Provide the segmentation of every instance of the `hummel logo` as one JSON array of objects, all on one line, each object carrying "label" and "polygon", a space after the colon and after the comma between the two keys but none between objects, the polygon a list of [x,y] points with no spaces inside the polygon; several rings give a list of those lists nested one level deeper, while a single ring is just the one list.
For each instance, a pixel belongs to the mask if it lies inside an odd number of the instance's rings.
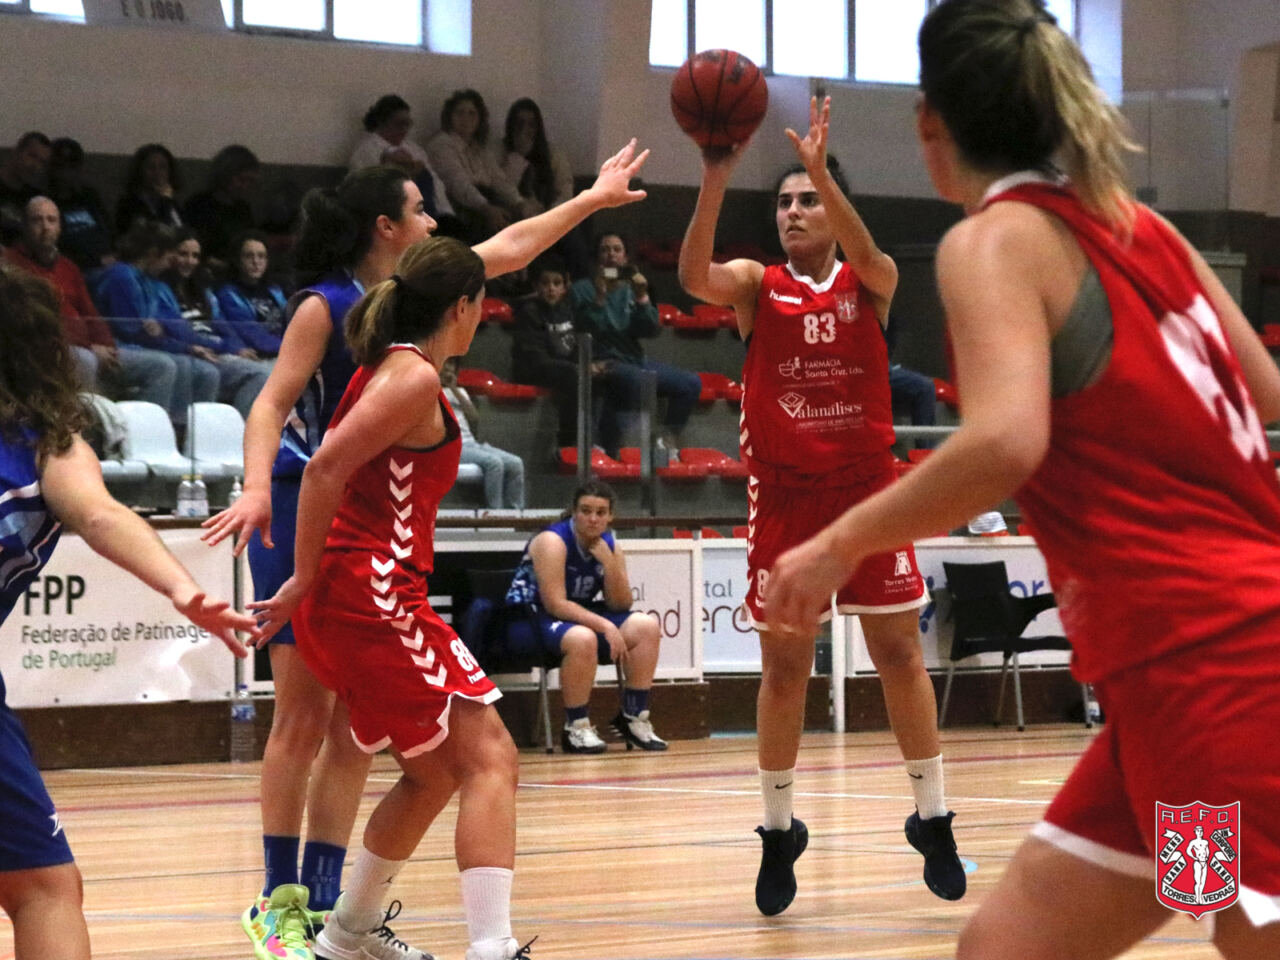
[{"label": "hummel logo", "polygon": [[921,779],[925,778],[923,774],[916,774],[908,773],[909,777],[916,779]]},{"label": "hummel logo", "polygon": [[805,405],[806,401],[805,397],[793,391],[782,395],[777,399],[780,405],[792,418],[796,417]]},{"label": "hummel logo", "polygon": [[791,296],[779,294],[776,290],[770,289],[770,299],[791,304],[799,305],[804,302],[801,297]]},{"label": "hummel logo", "polygon": [[773,789],[779,790],[784,789],[793,785],[793,781],[790,781],[784,784],[775,784]]},{"label": "hummel logo", "polygon": [[49,817],[53,823],[53,829],[50,836],[57,836],[63,829],[59,815],[55,813],[49,816]]}]

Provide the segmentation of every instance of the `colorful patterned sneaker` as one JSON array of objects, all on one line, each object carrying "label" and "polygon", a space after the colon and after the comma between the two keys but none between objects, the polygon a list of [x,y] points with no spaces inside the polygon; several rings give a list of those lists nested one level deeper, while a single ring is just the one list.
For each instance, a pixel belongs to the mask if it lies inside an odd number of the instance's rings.
[{"label": "colorful patterned sneaker", "polygon": [[917,812],[912,813],[905,822],[905,833],[909,843],[925,857],[923,876],[928,889],[942,899],[953,901],[961,899],[966,892],[967,884],[964,867],[958,856],[951,826],[955,813],[923,820]]},{"label": "colorful patterned sneaker", "polygon": [[318,960],[436,960],[432,954],[413,947],[397,937],[388,925],[401,911],[401,901],[395,900],[390,903],[383,921],[376,929],[363,933],[353,933],[345,929],[337,917],[337,906],[328,914],[329,918],[324,927],[315,938],[315,955]]},{"label": "colorful patterned sneaker", "polygon": [[566,724],[562,730],[562,748],[565,753],[588,754],[595,754],[604,753],[608,747],[587,718],[581,718],[570,724]]},{"label": "colorful patterned sneaker", "polygon": [[268,897],[260,897],[241,916],[242,927],[252,942],[256,960],[315,960],[311,944],[314,934],[311,924],[311,913],[306,909],[309,893],[307,887],[299,884],[285,884],[275,888]]},{"label": "colorful patterned sneaker", "polygon": [[668,749],[668,744],[655,734],[650,718],[650,712],[646,709],[634,717],[620,711],[610,723],[626,743],[628,752],[634,748],[650,751],[664,751]]},{"label": "colorful patterned sneaker", "polygon": [[807,847],[808,839],[807,827],[800,819],[793,817],[789,829],[766,830],[763,826],[757,827],[755,831],[763,840],[762,858],[757,878],[755,892],[756,905],[763,915],[772,916],[783,912],[793,901],[797,888],[793,865]]}]

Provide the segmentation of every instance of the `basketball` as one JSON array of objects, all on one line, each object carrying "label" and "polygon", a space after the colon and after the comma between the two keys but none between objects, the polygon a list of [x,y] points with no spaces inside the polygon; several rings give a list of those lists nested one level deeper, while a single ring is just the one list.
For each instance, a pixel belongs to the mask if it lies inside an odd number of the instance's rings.
[{"label": "basketball", "polygon": [[762,71],[747,57],[732,50],[714,49],[697,53],[680,67],[673,79],[670,96],[672,113],[681,129],[704,149],[724,151],[745,140],[757,129],[765,114],[768,102],[767,85]]}]

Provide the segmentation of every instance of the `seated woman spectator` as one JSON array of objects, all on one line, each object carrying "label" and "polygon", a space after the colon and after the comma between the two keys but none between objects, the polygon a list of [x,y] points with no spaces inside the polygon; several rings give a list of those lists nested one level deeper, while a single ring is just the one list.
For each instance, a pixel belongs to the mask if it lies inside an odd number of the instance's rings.
[{"label": "seated woman spectator", "polygon": [[577,341],[573,311],[567,298],[569,279],[563,260],[553,255],[548,255],[531,265],[530,274],[535,283],[536,296],[519,301],[516,307],[512,347],[512,376],[515,382],[549,388],[558,414],[557,447],[575,446],[577,442],[578,382]]},{"label": "seated woman spectator", "polygon": [[513,508],[522,510],[525,505],[524,463],[517,455],[477,440],[475,434],[478,421],[478,413],[466,390],[457,386],[458,359],[454,357],[446,363],[440,374],[440,382],[451,405],[461,433],[461,464],[477,464],[481,468],[486,506],[491,509]]},{"label": "seated woman spectator", "polygon": [[138,148],[130,160],[124,190],[116,207],[116,230],[119,235],[125,234],[138,221],[161,223],[174,228],[182,226],[183,220],[176,201],[176,195],[182,185],[176,162],[171,152],[162,144],[150,143]]},{"label": "seated woman spectator", "polygon": [[560,678],[566,716],[561,743],[566,753],[600,754],[607,748],[588,718],[588,702],[598,662],[607,658],[622,664],[625,677],[623,705],[611,724],[629,746],[652,751],[666,750],[667,744],[654,733],[649,714],[649,694],[659,654],[660,628],[655,616],[631,610],[632,595],[622,549],[611,531],[615,494],[607,484],[590,480],[575,491],[570,514],[530,539],[507,594],[507,604],[533,604],[538,627],[514,619],[506,639],[510,649],[539,644],[549,653],[562,655]]},{"label": "seated woman spectator", "polygon": [[[507,114],[503,141],[502,166],[510,182],[514,184],[529,205],[535,204],[538,211],[549,209],[570,199],[574,192],[573,175],[565,155],[548,142],[541,112],[536,102],[529,98],[522,98],[513,103]],[[555,248],[569,264],[573,276],[585,276],[590,270],[589,238],[583,229],[577,228],[564,237]]]},{"label": "seated woman spectator", "polygon": [[248,231],[239,236],[232,245],[231,279],[217,289],[216,296],[223,315],[239,338],[261,357],[275,357],[279,352],[284,330],[287,299],[280,286],[266,280],[270,264],[265,235],[256,231]]},{"label": "seated woman spectator", "polygon": [[177,231],[177,243],[171,267],[164,275],[164,280],[173,292],[181,311],[181,316],[199,342],[200,356],[217,364],[219,375],[219,399],[236,407],[245,418],[271,370],[272,364],[246,343],[226,320],[212,289],[212,276],[202,264],[199,239],[189,226]]},{"label": "seated woman spectator", "polygon": [[177,373],[169,415],[176,427],[185,428],[190,403],[214,401],[218,395],[220,378],[217,365],[206,358],[205,346],[183,320],[180,306],[171,288],[159,278],[170,268],[176,246],[176,234],[171,228],[154,222],[138,222],[117,243],[118,260],[101,274],[93,293],[100,312],[111,323],[118,341],[139,347],[163,351],[174,357]]},{"label": "seated woman spectator", "polygon": [[232,242],[237,236],[256,227],[251,201],[259,182],[261,166],[257,157],[247,146],[235,144],[223,148],[212,159],[207,188],[189,198],[184,208],[185,221],[196,230],[211,269],[218,270],[230,262]]},{"label": "seated woman spectator", "polygon": [[407,136],[413,122],[408,102],[396,94],[385,94],[368,109],[363,119],[364,134],[351,155],[349,167],[351,171],[381,164],[393,166],[403,170],[417,185],[422,193],[426,210],[439,225],[442,217],[453,217],[454,213],[443,181],[432,168],[426,150]]},{"label": "seated woman spectator", "polygon": [[639,339],[655,337],[659,331],[657,310],[650,300],[646,278],[629,263],[625,240],[615,232],[600,234],[595,244],[597,263],[593,276],[576,281],[570,292],[579,330],[593,334],[596,357],[603,363],[597,381],[608,405],[601,414],[600,443],[611,456],[616,456],[624,431],[623,419],[641,408],[645,373],[656,374],[658,399],[667,401],[661,424],[660,439],[670,450],[676,448],[701,391],[701,381],[696,374],[662,362],[646,359]]},{"label": "seated woman spectator", "polygon": [[441,115],[441,130],[427,143],[427,151],[434,169],[444,181],[449,201],[466,226],[469,239],[480,240],[535,212],[534,205],[527,203],[514,184],[509,181],[488,145],[489,129],[488,111],[480,94],[472,89],[457,90],[445,101]]},{"label": "seated woman spectator", "polygon": [[48,170],[49,196],[57,204],[61,214],[60,251],[83,271],[90,274],[108,265],[114,260],[111,225],[98,191],[84,180],[83,173],[84,152],[80,142],[66,137],[53,140]]}]

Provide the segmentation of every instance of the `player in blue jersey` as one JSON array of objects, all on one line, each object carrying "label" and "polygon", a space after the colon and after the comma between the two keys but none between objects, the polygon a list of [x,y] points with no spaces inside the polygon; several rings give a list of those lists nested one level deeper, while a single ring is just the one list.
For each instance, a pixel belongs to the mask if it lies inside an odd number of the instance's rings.
[{"label": "player in blue jersey", "polygon": [[[234,631],[256,631],[253,619],[206,595],[145,522],[107,493],[95,454],[77,433],[84,420],[76,390],[77,374],[62,332],[59,305],[51,286],[28,274],[0,269],[0,624],[47,562],[63,528],[81,535],[91,548],[170,598],[176,609],[195,624],[219,637],[238,657],[247,653]],[[12,921],[16,956],[28,960],[79,960],[90,956],[88,930],[83,916],[81,881],[56,810],[41,780],[19,720],[4,702],[5,686],[0,676],[0,906]]]},{"label": "player in blue jersey", "polygon": [[[391,277],[400,254],[435,229],[417,186],[395,168],[372,167],[350,174],[334,190],[313,192],[303,202],[303,221],[294,261],[301,274],[315,280],[295,297],[276,365],[246,421],[244,494],[237,503],[206,522],[211,545],[230,535],[239,536],[238,551],[248,542],[256,597],[272,597],[293,572],[294,529],[301,475],[355,369],[341,330],[345,315],[364,290]],[[358,749],[351,736],[346,708],[308,671],[296,651],[288,625],[272,638],[270,652],[276,699],[272,730],[264,753],[261,788],[266,874],[262,894],[241,916],[258,960],[312,960],[312,936],[339,894],[341,870],[371,757]],[[488,278],[518,270],[597,209],[643,198],[643,191],[629,191],[625,176],[635,176],[646,158],[632,142],[607,162],[594,187],[545,213],[516,223],[474,248],[483,259]],[[376,960],[421,960],[431,956],[409,946],[386,930]],[[309,830],[299,879],[297,860],[304,806]]]},{"label": "player in blue jersey", "polygon": [[547,652],[563,654],[559,675],[566,715],[561,741],[565,753],[602,753],[607,747],[588,719],[588,702],[598,662],[606,657],[621,663],[626,674],[622,708],[611,723],[631,748],[664,751],[668,745],[654,733],[649,714],[649,694],[659,654],[660,628],[654,616],[631,610],[632,594],[622,550],[610,529],[615,498],[612,488],[599,481],[589,481],[575,491],[571,514],[532,538],[516,571],[506,599],[509,604],[532,604],[536,611],[536,637],[523,621],[512,622],[507,641],[512,648],[540,644]]}]

